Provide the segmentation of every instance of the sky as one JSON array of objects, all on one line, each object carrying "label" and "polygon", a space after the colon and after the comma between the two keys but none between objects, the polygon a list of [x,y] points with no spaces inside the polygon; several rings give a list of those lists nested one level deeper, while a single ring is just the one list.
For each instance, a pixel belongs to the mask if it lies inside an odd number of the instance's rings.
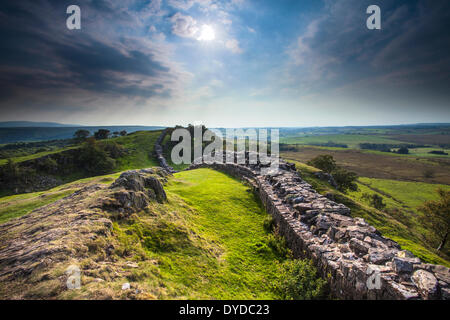
[{"label": "sky", "polygon": [[[209,127],[285,127],[375,125],[438,122],[450,122],[450,0],[228,0],[224,1],[208,0],[23,0],[0,2],[0,121],[50,121],[87,125],[152,125],[171,126],[203,123]],[[381,10],[381,30],[369,30],[366,25],[368,5],[378,5]],[[69,30],[66,25],[68,5],[78,5],[81,11],[81,29]]]}]

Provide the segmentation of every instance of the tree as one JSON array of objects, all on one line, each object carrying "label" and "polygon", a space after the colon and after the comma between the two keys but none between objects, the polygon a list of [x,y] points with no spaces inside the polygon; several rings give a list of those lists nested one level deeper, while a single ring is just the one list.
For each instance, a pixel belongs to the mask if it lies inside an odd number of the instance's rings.
[{"label": "tree", "polygon": [[337,167],[336,163],[334,159],[331,155],[320,155],[307,162],[308,165],[312,166],[321,170],[327,173],[331,173],[337,169]]},{"label": "tree", "polygon": [[446,244],[448,238],[450,227],[450,191],[441,189],[437,189],[440,199],[436,201],[427,201],[418,209],[424,214],[421,219],[422,223],[435,233],[439,240],[439,244],[437,248],[438,252],[442,250]]},{"label": "tree", "polygon": [[127,135],[127,131],[125,130],[123,130],[119,132],[120,136],[124,136]]},{"label": "tree", "polygon": [[352,172],[346,170],[341,168],[338,168],[331,172],[331,173],[338,187],[337,189],[343,192],[346,192],[347,190],[356,191],[358,190],[358,185],[354,182],[356,181],[358,177],[356,173]]},{"label": "tree", "polygon": [[110,136],[110,131],[106,129],[99,129],[98,131],[94,133],[94,135],[95,139],[99,140],[106,139]]},{"label": "tree", "polygon": [[84,171],[88,174],[101,174],[110,173],[115,167],[115,160],[108,156],[108,154],[102,147],[95,139],[89,138],[79,150],[77,156],[78,157],[77,162]]},{"label": "tree", "polygon": [[409,149],[407,147],[403,146],[399,148],[397,152],[399,154],[409,154]]},{"label": "tree", "polygon": [[74,138],[80,141],[82,141],[89,137],[90,133],[88,130],[82,129],[80,129],[76,131],[74,135]]},{"label": "tree", "polygon": [[338,167],[334,159],[331,155],[320,155],[307,162],[308,165],[312,166],[332,175],[333,179],[336,183],[338,190],[345,192],[348,190],[356,191],[359,188],[355,182],[358,177],[356,173],[348,171],[342,168]]}]

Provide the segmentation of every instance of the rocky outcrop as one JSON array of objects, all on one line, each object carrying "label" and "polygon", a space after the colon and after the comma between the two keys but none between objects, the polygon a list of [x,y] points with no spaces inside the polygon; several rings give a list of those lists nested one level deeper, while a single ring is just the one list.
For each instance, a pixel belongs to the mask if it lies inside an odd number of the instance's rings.
[{"label": "rocky outcrop", "polygon": [[[111,235],[114,220],[126,218],[129,214],[143,210],[153,201],[162,202],[166,200],[166,195],[161,182],[164,182],[167,172],[161,168],[154,168],[123,172],[110,186],[103,184],[91,184],[58,201],[34,210],[28,214],[0,225],[0,298],[11,299],[34,298],[27,295],[33,287],[47,281],[57,282],[58,292],[65,290],[67,276],[52,271],[62,266],[66,268],[68,264],[82,260],[88,256],[93,242],[102,237],[107,238]],[[104,247],[98,248],[107,258],[115,248],[108,241],[104,241]],[[45,296],[49,297],[58,293],[44,291]]]},{"label": "rocky outcrop", "polygon": [[280,169],[277,173],[262,175],[260,165],[214,164],[201,164],[191,165],[188,170],[204,167],[212,168],[245,180],[252,184],[269,214],[273,216],[279,229],[296,257],[312,259],[323,278],[328,280],[332,294],[339,299],[449,299],[450,279],[450,270],[443,266],[425,264],[418,258],[407,251],[403,251],[395,241],[383,237],[377,229],[367,223],[364,219],[351,217],[350,209],[319,194],[296,172],[294,165],[280,161]]},{"label": "rocky outcrop", "polygon": [[131,171],[127,171],[121,174],[109,188],[111,190],[109,197],[103,198],[101,207],[110,211],[116,211],[119,213],[118,217],[122,218],[132,213],[141,211],[145,209],[151,201],[157,201],[161,203],[168,200],[160,179],[166,181],[167,172],[161,168],[156,168],[154,169],[144,169]]},{"label": "rocky outcrop", "polygon": [[169,128],[165,128],[158,138],[155,144],[154,149],[155,154],[158,161],[159,165],[169,173],[174,173],[178,171],[174,170],[171,166],[169,166],[163,154],[163,149],[162,144],[164,139],[168,132]]}]

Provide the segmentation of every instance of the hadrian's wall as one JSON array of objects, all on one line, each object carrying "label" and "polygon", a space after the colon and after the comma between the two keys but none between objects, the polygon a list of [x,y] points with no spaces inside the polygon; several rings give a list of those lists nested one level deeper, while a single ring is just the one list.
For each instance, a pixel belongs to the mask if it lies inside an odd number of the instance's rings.
[{"label": "hadrian's wall", "polygon": [[164,139],[168,132],[169,128],[167,128],[163,130],[163,131],[157,139],[157,140],[155,144],[154,149],[155,154],[160,166],[161,167],[167,171],[167,172],[172,173],[177,172],[170,166],[169,166],[164,156],[162,144]]},{"label": "hadrian's wall", "polygon": [[443,266],[422,263],[420,259],[414,256],[409,251],[403,251],[397,243],[382,236],[374,227],[367,224],[364,219],[351,217],[350,209],[319,194],[301,178],[293,165],[280,160],[280,169],[275,173],[262,175],[260,165],[214,164],[198,164],[190,166],[188,170],[204,167],[216,169],[251,183],[259,196],[268,213],[272,215],[281,233],[285,238],[295,257],[312,259],[322,277],[328,280],[333,296],[344,299],[450,299],[450,270]]}]

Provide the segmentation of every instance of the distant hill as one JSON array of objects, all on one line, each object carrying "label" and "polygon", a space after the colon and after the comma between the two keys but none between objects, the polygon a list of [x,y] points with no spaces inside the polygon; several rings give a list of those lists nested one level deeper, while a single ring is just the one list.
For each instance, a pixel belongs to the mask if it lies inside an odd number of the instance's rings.
[{"label": "distant hill", "polygon": [[74,124],[65,124],[53,122],[43,122],[23,121],[8,121],[4,122],[0,122],[0,128],[4,128],[23,127],[80,127],[80,125]]},{"label": "distant hill", "polygon": [[26,127],[0,127],[0,144],[4,144],[18,142],[30,142],[52,140],[66,139],[73,138],[75,132],[80,129],[84,129],[90,131],[91,134],[100,129],[106,129],[112,132],[125,130],[129,133],[140,131],[151,131],[163,129],[166,127],[154,126],[68,126],[70,127],[65,126],[59,127],[55,126],[41,127],[32,126]]}]

